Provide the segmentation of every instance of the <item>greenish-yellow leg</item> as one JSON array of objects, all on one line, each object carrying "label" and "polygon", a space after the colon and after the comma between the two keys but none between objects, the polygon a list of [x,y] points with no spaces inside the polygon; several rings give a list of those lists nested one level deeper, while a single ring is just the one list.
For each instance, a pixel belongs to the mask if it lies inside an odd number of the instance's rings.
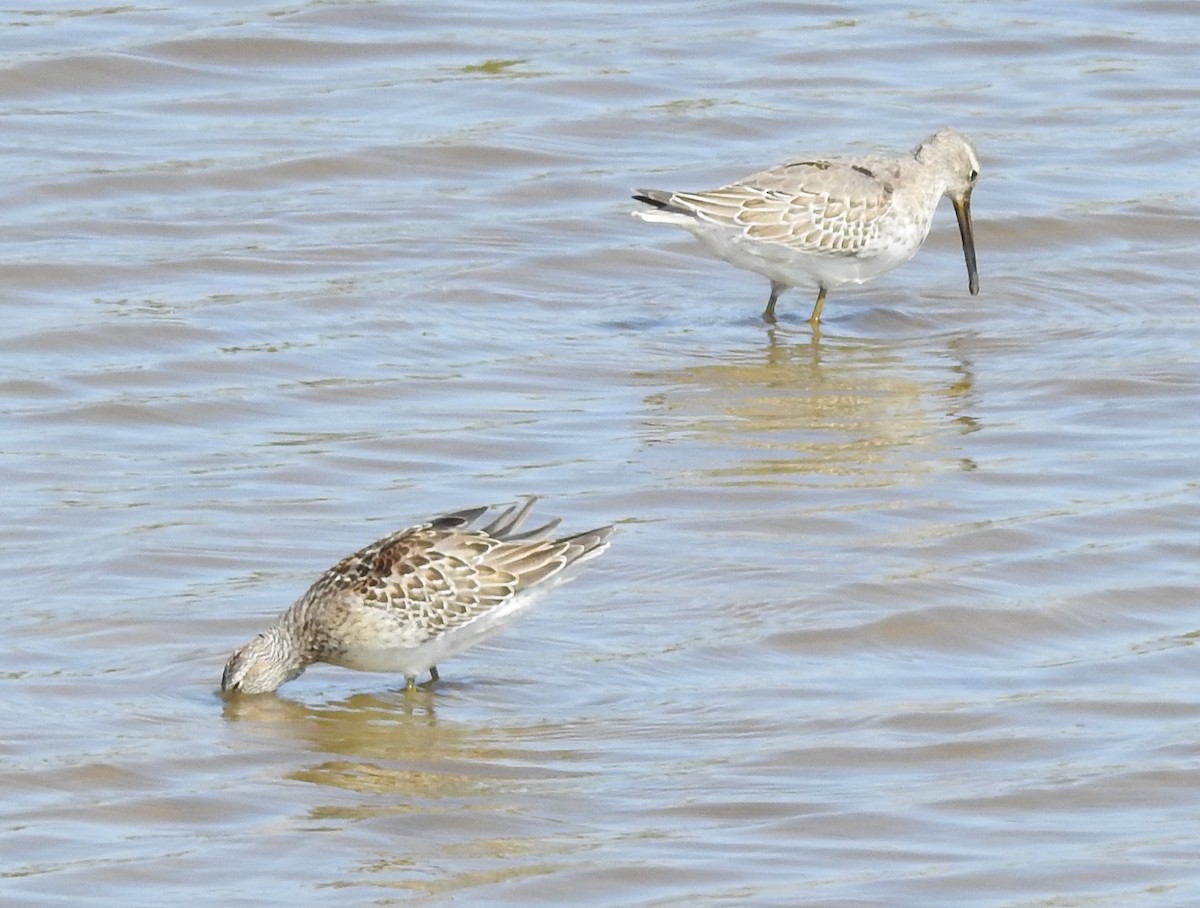
[{"label": "greenish-yellow leg", "polygon": [[818,295],[814,307],[810,316],[809,321],[814,326],[819,323],[821,313],[825,300],[827,289],[824,285],[820,285]]},{"label": "greenish-yellow leg", "polygon": [[[414,692],[417,687],[415,676],[407,676],[406,680],[405,692]],[[439,675],[436,666],[430,666],[430,678],[429,685],[431,685],[439,680]]]},{"label": "greenish-yellow leg", "polygon": [[771,286],[771,291],[768,303],[762,317],[765,322],[776,323],[775,306],[779,296],[786,286],[772,281]]}]

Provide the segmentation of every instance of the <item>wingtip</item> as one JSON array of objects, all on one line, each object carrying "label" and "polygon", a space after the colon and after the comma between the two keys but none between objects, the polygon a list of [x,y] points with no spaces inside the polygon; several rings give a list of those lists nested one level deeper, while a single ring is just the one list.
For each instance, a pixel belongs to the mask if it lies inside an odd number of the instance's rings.
[{"label": "wingtip", "polygon": [[669,207],[671,203],[672,193],[660,190],[644,189],[636,189],[632,191],[631,197],[636,201],[661,209]]},{"label": "wingtip", "polygon": [[522,495],[514,504],[498,506],[501,511],[492,522],[482,528],[483,532],[500,539],[513,538],[517,531],[526,519],[537,500],[537,495]]},{"label": "wingtip", "polygon": [[575,560],[586,560],[596,556],[608,549],[616,529],[614,525],[610,525],[603,527],[597,528],[567,537],[561,541],[580,546],[583,551]]}]

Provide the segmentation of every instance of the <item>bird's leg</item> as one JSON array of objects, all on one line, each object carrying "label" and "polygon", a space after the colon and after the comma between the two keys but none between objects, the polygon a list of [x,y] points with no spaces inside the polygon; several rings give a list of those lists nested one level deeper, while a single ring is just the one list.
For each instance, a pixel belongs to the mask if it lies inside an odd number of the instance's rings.
[{"label": "bird's leg", "polygon": [[778,298],[782,291],[786,289],[786,285],[771,281],[771,291],[768,303],[762,317],[764,321],[774,324],[776,322],[775,311],[775,306]]},{"label": "bird's leg", "polygon": [[415,676],[406,676],[405,693],[413,693],[416,689]]},{"label": "bird's leg", "polygon": [[810,324],[815,327],[820,322],[820,317],[827,291],[827,287],[822,284],[819,287],[819,292],[811,314],[809,320]]},{"label": "bird's leg", "polygon": [[430,666],[430,682],[431,684],[439,681],[439,674],[436,666]]}]

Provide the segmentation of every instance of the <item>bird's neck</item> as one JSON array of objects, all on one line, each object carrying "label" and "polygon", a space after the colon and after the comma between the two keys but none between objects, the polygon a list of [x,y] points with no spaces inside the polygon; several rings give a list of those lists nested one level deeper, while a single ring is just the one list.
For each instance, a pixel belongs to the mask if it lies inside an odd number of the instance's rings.
[{"label": "bird's neck", "polygon": [[266,632],[272,654],[286,669],[290,677],[298,675],[315,660],[316,656],[311,651],[311,647],[307,646],[302,625],[293,619],[290,610],[279,622]]}]

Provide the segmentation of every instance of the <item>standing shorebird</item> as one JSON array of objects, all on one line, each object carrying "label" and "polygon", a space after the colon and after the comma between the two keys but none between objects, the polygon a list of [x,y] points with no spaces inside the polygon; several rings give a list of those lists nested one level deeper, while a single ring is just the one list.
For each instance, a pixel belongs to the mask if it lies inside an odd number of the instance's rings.
[{"label": "standing shorebird", "polygon": [[[220,682],[223,691],[251,694],[269,692],[300,675],[312,662],[324,662],[362,671],[403,673],[410,691],[417,675],[429,670],[432,682],[438,680],[436,664],[495,634],[530,608],[551,589],[569,578],[570,570],[605,551],[613,531],[612,525],[557,539],[547,538],[560,520],[527,531],[519,531],[535,500],[532,496],[522,503],[497,508],[479,507],[443,516],[385,537],[347,557],[326,571],[269,629],[232,653]],[[474,526],[486,513],[491,521],[480,527]]]},{"label": "standing shorebird", "polygon": [[688,230],[712,253],[731,264],[767,276],[772,288],[763,319],[774,323],[777,298],[786,287],[816,283],[819,292],[809,322],[817,326],[828,288],[871,280],[910,259],[926,240],[938,202],[943,195],[950,197],[956,212],[972,296],[979,292],[969,199],[979,176],[979,159],[969,140],[948,127],[926,138],[910,154],[892,157],[868,156],[794,159],[715,190],[700,192],[634,190],[633,198],[652,207],[632,212],[643,221],[676,225]]}]

